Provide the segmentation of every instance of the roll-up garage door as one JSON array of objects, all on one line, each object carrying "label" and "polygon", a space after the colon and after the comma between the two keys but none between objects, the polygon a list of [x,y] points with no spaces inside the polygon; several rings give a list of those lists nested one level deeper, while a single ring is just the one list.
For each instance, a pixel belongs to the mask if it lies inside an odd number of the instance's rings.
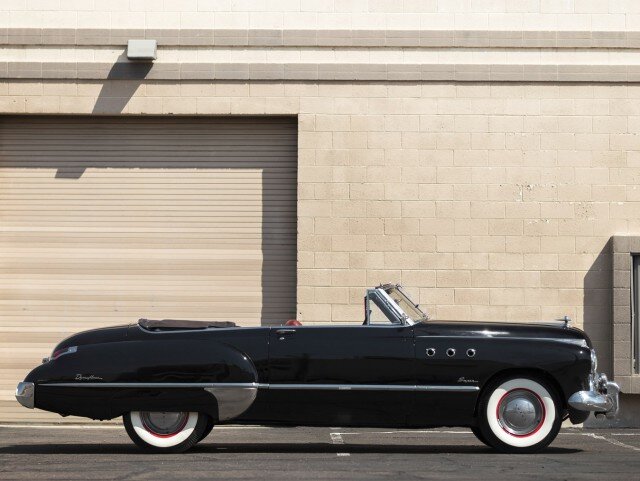
[{"label": "roll-up garage door", "polygon": [[242,325],[269,325],[296,316],[296,180],[297,124],[293,118],[93,117],[52,117],[0,116],[0,122],[0,421],[60,420],[57,415],[28,411],[17,404],[13,396],[15,385],[61,339],[74,332],[102,326],[135,322],[140,317],[219,320],[233,320]]}]

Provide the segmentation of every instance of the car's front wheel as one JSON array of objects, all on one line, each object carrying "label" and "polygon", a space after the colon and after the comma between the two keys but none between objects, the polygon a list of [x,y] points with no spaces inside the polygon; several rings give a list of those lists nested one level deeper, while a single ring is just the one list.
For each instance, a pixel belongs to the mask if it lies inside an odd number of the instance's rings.
[{"label": "car's front wheel", "polygon": [[491,447],[491,446],[483,435],[479,428],[477,427],[471,427],[470,429],[479,441],[480,441],[487,446]]},{"label": "car's front wheel", "polygon": [[498,380],[486,388],[480,401],[478,412],[479,418],[478,429],[488,444],[501,452],[514,453],[530,453],[539,451],[549,445],[557,436],[561,425],[560,404],[555,391],[542,380],[531,377],[518,376]]},{"label": "car's front wheel", "polygon": [[124,415],[123,419],[126,431],[134,443],[145,451],[153,452],[174,453],[183,452],[189,449],[202,439],[208,423],[208,416],[195,412],[157,412],[133,411]]}]

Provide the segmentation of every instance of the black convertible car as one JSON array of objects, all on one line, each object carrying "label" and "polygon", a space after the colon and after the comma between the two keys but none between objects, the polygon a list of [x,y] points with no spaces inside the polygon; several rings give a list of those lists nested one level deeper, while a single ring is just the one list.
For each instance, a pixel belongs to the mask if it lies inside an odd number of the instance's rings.
[{"label": "black convertible car", "polygon": [[138,446],[150,451],[177,452],[186,450],[207,436],[215,424],[245,423],[269,425],[425,427],[468,426],[482,442],[504,452],[535,452],[553,442],[564,419],[580,424],[592,413],[614,417],[618,406],[618,386],[597,372],[597,359],[587,334],[562,322],[551,324],[520,324],[429,321],[418,305],[412,302],[399,285],[390,284],[367,290],[364,300],[365,321],[362,325],[301,326],[296,320],[279,327],[238,327],[233,323],[141,319],[137,324],[86,331],[67,338],[18,385],[16,396],[22,406],[101,420],[123,417],[127,433]]}]

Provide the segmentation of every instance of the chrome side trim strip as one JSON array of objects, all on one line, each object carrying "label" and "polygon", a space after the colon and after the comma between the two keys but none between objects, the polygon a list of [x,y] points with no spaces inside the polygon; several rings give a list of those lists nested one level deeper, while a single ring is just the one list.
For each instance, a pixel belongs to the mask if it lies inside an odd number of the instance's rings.
[{"label": "chrome side trim strip", "polygon": [[273,390],[327,390],[350,391],[415,391],[416,385],[374,385],[360,384],[356,385],[334,384],[270,384],[268,389]]},{"label": "chrome side trim strip", "polygon": [[586,340],[582,339],[574,339],[552,338],[529,338],[523,337],[521,338],[515,338],[513,339],[520,340],[543,341],[547,341],[564,343],[576,345],[582,347],[588,347]]},{"label": "chrome side trim strip", "polygon": [[119,388],[206,388],[214,389],[237,388],[264,388],[265,384],[253,383],[155,383],[151,382],[147,383],[132,382],[116,383],[77,382],[73,383],[46,383],[40,384],[40,386],[55,387],[74,387]]},{"label": "chrome side trim strip", "polygon": [[438,385],[375,385],[359,384],[355,385],[333,384],[270,384],[268,389],[275,390],[327,390],[350,391],[443,391],[468,392],[478,391],[480,388],[477,386]]},{"label": "chrome side trim strip", "polygon": [[417,391],[427,391],[450,392],[475,392],[480,390],[480,386],[467,386],[445,385],[419,385],[415,387]]},{"label": "chrome side trim strip", "polygon": [[423,339],[445,338],[453,340],[461,339],[486,340],[506,340],[527,341],[550,342],[557,342],[571,344],[583,347],[588,347],[586,340],[582,339],[552,338],[521,337],[505,336],[498,336],[484,335],[480,336],[458,335],[420,335],[415,337],[418,339]]},{"label": "chrome side trim strip", "polygon": [[474,392],[479,390],[479,386],[437,385],[399,385],[377,384],[280,384],[254,383],[83,383],[45,383],[40,386],[55,387],[126,388],[203,388],[211,392],[215,390],[226,389],[244,389],[248,388],[278,390],[324,390],[347,391],[417,391],[422,392],[426,391],[441,392]]}]

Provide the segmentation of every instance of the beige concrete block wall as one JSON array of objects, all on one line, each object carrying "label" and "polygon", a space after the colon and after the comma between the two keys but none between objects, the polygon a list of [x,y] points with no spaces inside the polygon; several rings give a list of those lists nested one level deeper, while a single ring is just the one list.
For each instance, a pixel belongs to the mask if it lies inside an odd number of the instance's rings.
[{"label": "beige concrete block wall", "polygon": [[[636,169],[632,144],[637,135],[627,127],[634,117],[628,115],[630,106],[638,102],[638,86],[510,85],[476,84],[368,85],[343,85],[319,86],[319,95],[328,95],[324,100],[300,99],[302,113],[308,101],[323,109],[323,114],[304,120],[308,131],[300,133],[300,153],[314,160],[312,168],[300,168],[300,250],[312,252],[300,264],[299,318],[304,321],[319,321],[318,310],[327,315],[325,296],[319,302],[316,293],[327,285],[350,287],[349,301],[331,302],[331,322],[350,322],[361,317],[361,292],[366,285],[397,280],[406,285],[435,319],[504,320],[524,321],[553,319],[568,315],[591,334],[604,360],[610,355],[611,264],[606,248],[611,233],[635,231],[640,227],[633,198]],[[344,105],[352,97],[369,101],[366,116],[356,105]],[[324,197],[326,181],[336,186],[342,197]],[[346,130],[346,116],[356,129]],[[348,256],[330,256],[348,251]]]},{"label": "beige concrete block wall", "polygon": [[5,12],[0,25],[69,28],[80,26],[91,28],[228,28],[250,27],[255,28],[340,29],[346,28],[363,29],[391,28],[396,30],[424,28],[428,29],[559,30],[636,30],[640,19],[640,7],[635,0],[600,1],[588,0],[420,0],[404,1],[382,0],[341,0],[331,1],[309,0],[232,0],[182,0],[168,1],[128,0],[99,0],[78,3],[72,0],[1,0],[0,12]]},{"label": "beige concrete block wall", "polygon": [[610,357],[611,304],[611,264],[606,248],[611,234],[639,232],[637,183],[640,176],[635,128],[640,118],[640,86],[459,83],[393,83],[142,82],[134,88],[125,82],[11,82],[0,83],[0,113],[109,113],[125,104],[122,114],[202,114],[206,115],[277,114],[299,116],[298,241],[298,318],[304,323],[361,322],[363,289],[381,282],[401,281],[435,319],[523,321],[552,319],[568,315],[591,334],[605,364]]}]

